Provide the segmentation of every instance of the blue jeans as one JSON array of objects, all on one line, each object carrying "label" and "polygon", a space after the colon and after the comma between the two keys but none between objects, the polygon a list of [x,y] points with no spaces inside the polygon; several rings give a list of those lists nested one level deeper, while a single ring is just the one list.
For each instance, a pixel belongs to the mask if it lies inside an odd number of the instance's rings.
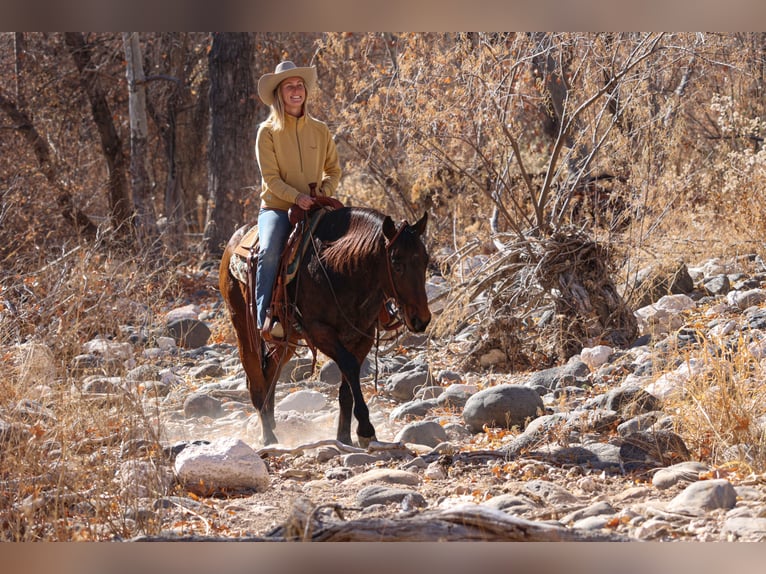
[{"label": "blue jeans", "polygon": [[256,289],[257,324],[259,329],[263,326],[268,308],[270,307],[274,285],[278,274],[281,256],[291,230],[287,211],[268,209],[260,209],[258,217],[259,250],[257,266]]}]

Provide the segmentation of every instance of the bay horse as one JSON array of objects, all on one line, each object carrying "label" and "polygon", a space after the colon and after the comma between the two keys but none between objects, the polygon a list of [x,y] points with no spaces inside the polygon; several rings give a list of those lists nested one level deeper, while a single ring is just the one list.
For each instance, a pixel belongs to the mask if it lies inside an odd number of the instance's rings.
[{"label": "bay horse", "polygon": [[373,345],[381,309],[385,300],[394,299],[403,322],[412,332],[424,332],[431,319],[425,288],[425,275],[429,257],[422,240],[427,222],[427,211],[414,225],[404,222],[398,227],[389,216],[369,208],[343,207],[325,213],[311,233],[310,242],[299,264],[295,277],[287,286],[288,300],[295,310],[296,326],[284,325],[288,343],[266,344],[257,328],[248,327],[248,287],[231,273],[229,266],[235,248],[245,234],[246,226],[237,230],[226,245],[219,269],[219,287],[236,332],[240,359],[246,374],[251,401],[259,413],[264,445],[275,443],[274,390],[281,370],[294,353],[297,343],[302,339],[336,362],[342,375],[338,398],[340,407],[336,439],[351,446],[351,413],[357,420],[356,434],[360,446],[365,447],[376,438],[360,385],[361,365]]}]

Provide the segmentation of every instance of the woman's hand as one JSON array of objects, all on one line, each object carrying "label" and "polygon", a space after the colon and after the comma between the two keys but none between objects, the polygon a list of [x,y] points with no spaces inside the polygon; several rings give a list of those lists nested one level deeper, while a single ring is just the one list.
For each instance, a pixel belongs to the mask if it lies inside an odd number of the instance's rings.
[{"label": "woman's hand", "polygon": [[299,207],[305,210],[309,210],[314,205],[315,199],[305,194],[299,194],[295,202]]}]

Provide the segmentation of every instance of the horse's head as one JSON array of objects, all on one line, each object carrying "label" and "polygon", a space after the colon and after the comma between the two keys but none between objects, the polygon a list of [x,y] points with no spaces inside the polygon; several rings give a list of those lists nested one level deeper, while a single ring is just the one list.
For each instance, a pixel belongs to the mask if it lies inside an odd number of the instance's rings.
[{"label": "horse's head", "polygon": [[392,219],[386,215],[383,224],[383,232],[386,238],[386,246],[389,287],[392,291],[391,295],[395,298],[406,326],[414,332],[421,332],[425,330],[431,319],[425,287],[425,275],[429,257],[421,238],[425,231],[427,220],[427,211],[418,222],[411,226],[405,221],[398,230]]}]

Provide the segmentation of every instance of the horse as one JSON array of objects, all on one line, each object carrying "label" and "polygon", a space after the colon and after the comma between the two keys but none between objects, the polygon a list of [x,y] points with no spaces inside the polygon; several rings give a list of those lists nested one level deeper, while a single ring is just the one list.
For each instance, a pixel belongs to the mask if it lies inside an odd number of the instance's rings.
[{"label": "horse", "polygon": [[247,225],[235,231],[224,250],[219,269],[219,287],[236,333],[239,356],[245,372],[250,398],[260,416],[263,445],[275,444],[274,391],[281,370],[294,353],[301,339],[333,360],[340,369],[342,380],[338,393],[339,409],[337,440],[351,446],[351,413],[357,419],[357,441],[363,448],[377,440],[360,384],[361,364],[373,346],[381,309],[386,301],[394,300],[402,323],[413,332],[424,332],[431,319],[425,287],[425,278],[429,257],[422,239],[427,223],[427,212],[412,226],[406,220],[397,227],[391,217],[371,208],[344,207],[325,212],[311,232],[310,241],[298,265],[294,278],[286,286],[287,297],[294,310],[295,326],[285,325],[286,342],[265,342],[257,328],[247,322],[254,319],[247,311],[249,296],[247,286],[232,274],[229,265],[235,249],[247,230]]}]

